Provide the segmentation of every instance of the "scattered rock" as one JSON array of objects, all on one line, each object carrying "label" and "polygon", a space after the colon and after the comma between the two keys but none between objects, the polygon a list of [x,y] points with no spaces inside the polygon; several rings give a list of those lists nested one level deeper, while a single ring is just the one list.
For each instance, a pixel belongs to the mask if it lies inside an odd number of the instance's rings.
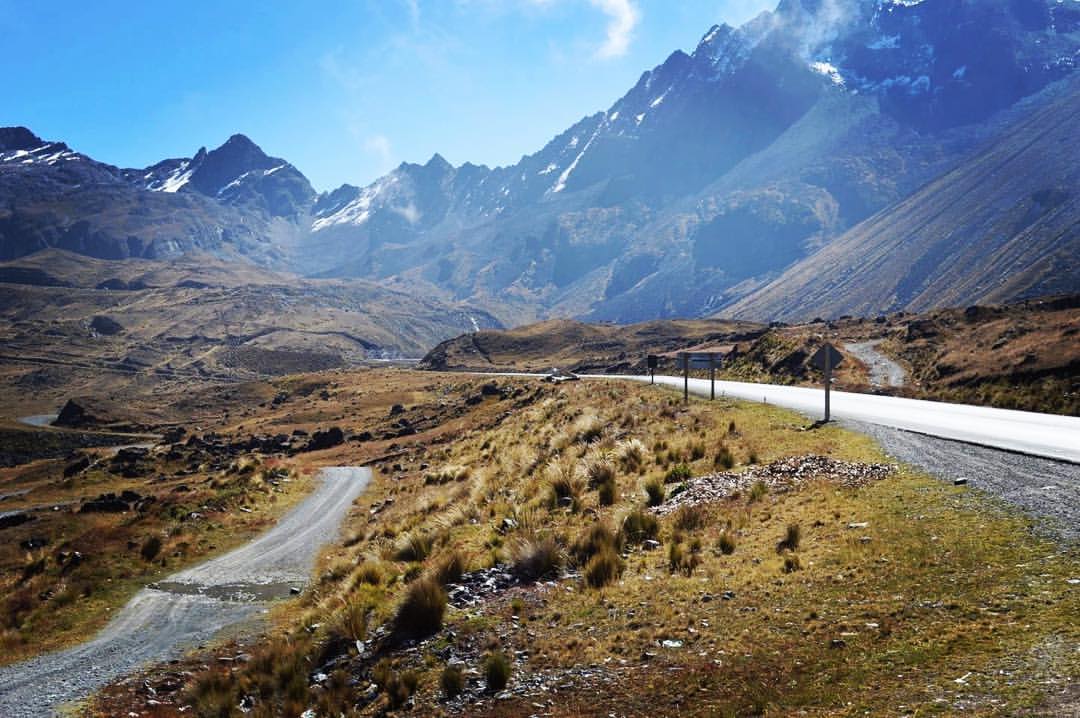
[{"label": "scattered rock", "polygon": [[722,472],[693,478],[686,482],[684,490],[671,496],[665,503],[653,509],[656,514],[665,515],[673,512],[680,506],[720,501],[747,490],[760,480],[773,492],[786,492],[810,480],[826,480],[847,488],[856,488],[885,478],[895,471],[895,466],[884,464],[872,464],[842,461],[816,455],[807,455],[781,459],[764,466],[753,466],[742,472]]},{"label": "scattered rock", "polygon": [[80,508],[79,513],[118,513],[128,511],[130,508],[129,502],[125,500],[113,493],[101,494],[98,498],[84,502]]},{"label": "scattered rock", "polygon": [[952,483],[957,486],[968,485],[968,478],[956,478]]},{"label": "scattered rock", "polygon": [[328,449],[341,444],[345,441],[344,433],[341,428],[336,426],[323,431],[316,431],[301,451],[315,451]]},{"label": "scattered rock", "polygon": [[115,335],[124,332],[124,327],[119,323],[110,317],[102,315],[98,315],[93,317],[90,323],[90,328],[98,334],[108,336]]},{"label": "scattered rock", "polygon": [[18,526],[34,519],[32,515],[28,513],[20,511],[12,511],[0,513],[0,529],[8,528]]},{"label": "scattered rock", "polygon": [[50,542],[48,538],[44,537],[32,537],[20,542],[20,547],[25,550],[33,550],[47,546]]},{"label": "scattered rock", "polygon": [[89,456],[83,455],[66,466],[63,471],[63,477],[68,478],[89,468],[91,462]]}]

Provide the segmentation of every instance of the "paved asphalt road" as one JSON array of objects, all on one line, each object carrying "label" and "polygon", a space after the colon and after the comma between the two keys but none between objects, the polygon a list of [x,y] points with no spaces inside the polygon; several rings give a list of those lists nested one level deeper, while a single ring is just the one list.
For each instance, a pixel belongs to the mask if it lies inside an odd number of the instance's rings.
[{"label": "paved asphalt road", "polygon": [[153,587],[141,589],[94,639],[67,650],[38,657],[0,669],[0,717],[16,718],[54,715],[63,705],[82,699],[103,685],[146,664],[175,657],[206,640],[225,627],[248,619],[267,608],[267,599],[288,595],[291,588],[306,585],[317,550],[335,536],[353,501],[366,487],[372,474],[368,468],[338,467],[322,469],[320,486],[271,530],[239,549],[172,576]]},{"label": "paved asphalt road", "polygon": [[[831,408],[833,418],[889,427],[1041,457],[1080,464],[1080,418],[885,396],[832,391]],[[762,401],[798,411],[810,417],[822,418],[824,403],[823,389],[725,381],[716,381],[716,394],[752,401]],[[689,391],[698,396],[709,396],[709,380],[690,378]],[[683,389],[683,377],[657,376],[656,383]],[[596,375],[588,378],[605,378],[649,382],[648,376],[612,375]]]}]

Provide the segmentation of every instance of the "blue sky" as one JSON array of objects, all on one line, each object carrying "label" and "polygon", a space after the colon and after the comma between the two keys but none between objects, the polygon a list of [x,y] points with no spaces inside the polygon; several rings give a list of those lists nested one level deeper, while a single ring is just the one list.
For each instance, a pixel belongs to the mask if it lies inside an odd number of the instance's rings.
[{"label": "blue sky", "polygon": [[0,125],[26,125],[44,138],[61,140],[101,161],[140,168],[166,157],[189,156],[201,146],[215,147],[236,131],[249,136],[269,153],[290,160],[322,191],[346,182],[364,185],[403,161],[424,162],[436,151],[456,165],[465,161],[504,166],[535,150],[584,115],[606,108],[674,49],[691,50],[713,22],[742,23],[777,0],[341,0],[334,2],[195,0],[179,3],[108,0],[43,2],[0,0],[0,67],[5,78]]}]

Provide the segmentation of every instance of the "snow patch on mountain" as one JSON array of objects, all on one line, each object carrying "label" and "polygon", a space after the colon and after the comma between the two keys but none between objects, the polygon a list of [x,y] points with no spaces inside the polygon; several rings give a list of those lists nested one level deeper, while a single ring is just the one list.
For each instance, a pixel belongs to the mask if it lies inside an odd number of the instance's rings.
[{"label": "snow patch on mountain", "polygon": [[312,231],[320,231],[336,225],[350,225],[359,226],[367,222],[371,215],[373,202],[387,189],[398,182],[397,176],[392,174],[360,190],[359,195],[340,209],[326,216],[317,218],[312,224]]}]

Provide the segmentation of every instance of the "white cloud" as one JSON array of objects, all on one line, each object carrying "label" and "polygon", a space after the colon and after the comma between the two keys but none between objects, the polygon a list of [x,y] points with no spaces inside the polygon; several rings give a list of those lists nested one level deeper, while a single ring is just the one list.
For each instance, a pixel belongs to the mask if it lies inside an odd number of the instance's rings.
[{"label": "white cloud", "polygon": [[375,134],[367,137],[364,141],[363,146],[365,151],[373,155],[377,160],[381,171],[385,172],[394,167],[394,156],[390,140],[385,135],[379,134]]},{"label": "white cloud", "polygon": [[601,10],[609,19],[606,31],[606,39],[597,51],[597,56],[601,58],[614,58],[626,54],[635,29],[640,19],[640,11],[631,0],[590,0],[591,4]]}]

